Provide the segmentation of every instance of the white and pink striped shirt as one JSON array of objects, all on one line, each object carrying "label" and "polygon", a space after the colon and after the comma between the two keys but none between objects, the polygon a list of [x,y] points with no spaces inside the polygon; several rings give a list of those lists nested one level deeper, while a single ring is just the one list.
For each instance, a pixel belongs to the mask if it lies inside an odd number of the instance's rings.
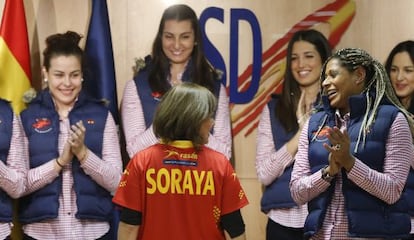
[{"label": "white and pink striped shirt", "polygon": [[[15,198],[20,197],[23,193],[25,188],[26,176],[26,170],[24,140],[22,126],[20,123],[20,118],[16,115],[13,120],[12,127],[12,133],[10,147],[7,159],[7,165],[0,161],[0,188],[6,192],[10,197]],[[0,222],[0,239],[4,239],[11,234],[12,223]]]},{"label": "white and pink striped shirt", "polygon": [[[42,188],[51,182],[61,174],[62,176],[62,191],[59,197],[59,203],[58,218],[29,224],[23,226],[24,233],[36,239],[53,240],[96,239],[106,234],[109,230],[109,222],[105,222],[77,219],[75,215],[77,211],[76,196],[73,185],[74,181],[72,173],[71,164],[66,164],[60,172],[56,172],[55,167],[55,159],[51,159],[50,161],[38,167],[29,170],[27,178],[27,194]],[[102,160],[88,149],[87,159],[81,165],[82,169],[98,184],[110,192],[114,192],[118,186],[122,172],[122,164],[117,127],[111,114],[108,114],[103,137]],[[62,153],[64,145],[68,140],[70,127],[69,119],[60,120],[59,149],[59,153]],[[29,168],[28,162],[26,168]]]},{"label": "white and pink striped shirt", "polygon": [[[285,169],[294,163],[294,157],[287,151],[286,144],[281,147],[278,151],[276,151],[271,126],[271,120],[268,106],[266,105],[263,110],[259,123],[257,133],[256,165],[256,168],[258,179],[266,186],[270,184],[275,180],[282,175]],[[273,209],[268,212],[267,215],[271,220],[283,226],[295,228],[303,228],[306,217],[308,213],[306,204],[284,209]]]},{"label": "white and pink striped shirt", "polygon": [[[370,168],[357,158],[354,165],[347,175],[351,181],[371,194],[389,204],[396,202],[400,197],[406,181],[411,162],[414,157],[414,149],[410,130],[406,118],[399,112],[390,129],[388,137],[386,141],[386,148],[383,172],[378,172]],[[306,203],[326,190],[330,184],[321,178],[321,170],[311,175],[308,157],[308,123],[306,123],[300,135],[298,153],[297,153],[291,180],[291,187],[292,197],[299,203]],[[347,236],[348,228],[348,220],[344,206],[345,200],[342,191],[342,182],[341,173],[340,171],[336,181],[334,194],[331,202],[328,207],[322,228],[310,239],[318,240],[322,239],[326,240],[335,239],[363,239],[361,238],[350,238]],[[341,123],[341,130],[345,129],[349,118],[349,113],[343,119],[337,118]]]},{"label": "white and pink striped shirt", "polygon": [[[121,105],[122,124],[123,126],[126,143],[126,147],[129,157],[131,158],[139,151],[158,142],[158,140],[154,134],[152,125],[148,128],[146,127],[143,110],[140,99],[138,95],[136,85],[134,80],[130,80],[126,83],[123,95]],[[231,126],[230,122],[229,101],[226,91],[223,84],[220,89],[220,92],[218,100],[218,106],[215,118],[214,131],[212,135],[210,133],[209,142],[205,145],[224,154],[229,160],[231,156],[232,144]]]}]

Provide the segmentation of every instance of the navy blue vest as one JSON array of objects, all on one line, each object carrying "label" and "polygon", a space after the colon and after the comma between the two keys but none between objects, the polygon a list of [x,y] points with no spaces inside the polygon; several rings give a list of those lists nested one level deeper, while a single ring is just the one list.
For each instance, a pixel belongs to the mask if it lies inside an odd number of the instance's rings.
[{"label": "navy blue vest", "polygon": [[[12,134],[13,124],[13,117],[14,119],[13,111],[10,105],[7,101],[0,99],[0,161],[3,161],[4,164],[7,164],[7,159],[9,152]],[[0,188],[0,222],[12,222],[12,206],[11,199],[5,191]]]},{"label": "navy blue vest", "polygon": [[[265,189],[261,201],[261,211],[266,213],[272,209],[279,208],[289,208],[297,205],[292,198],[289,186],[293,165],[286,168],[283,174],[276,179],[269,185]],[[294,136],[294,132],[287,132],[282,125],[275,115],[275,107],[278,100],[278,96],[276,96],[270,100],[268,104],[269,111],[271,122],[273,140],[275,144],[275,149],[278,150],[279,149]]]},{"label": "navy blue vest", "polygon": [[[151,67],[151,59],[148,57],[146,57],[146,66],[138,72],[138,74],[134,78],[135,83],[137,90],[141,103],[144,115],[145,122],[147,129],[152,123],[156,108],[162,96],[157,93],[153,93],[149,84],[149,74]],[[182,77],[182,81],[187,82],[192,82],[190,74],[192,70],[192,60],[188,64],[186,69]],[[214,93],[218,98],[220,89],[221,83],[220,79],[216,79]]]},{"label": "navy blue vest", "polygon": [[[345,199],[345,208],[347,213],[349,225],[348,231],[349,237],[384,238],[396,238],[405,237],[410,231],[410,219],[408,214],[406,213],[407,205],[403,195],[396,203],[390,205],[371,195],[348,179],[346,174],[343,169],[343,185],[342,189]],[[354,156],[362,161],[368,166],[373,169],[382,173],[385,155],[385,140],[388,138],[389,130],[399,110],[391,105],[384,104],[379,107],[375,123],[371,128],[367,136],[365,146],[361,140],[356,153],[353,152],[357,142],[359,131],[364,113],[366,108],[366,104],[364,96],[354,96],[350,98],[351,115],[347,130],[351,140],[350,150]],[[308,131],[309,141],[309,161],[312,173],[319,171],[324,166],[328,164],[328,152],[323,148],[323,143],[330,144],[325,135],[324,127],[328,126],[331,127],[335,126],[335,118],[333,110],[326,107],[327,110],[316,113],[311,118]],[[328,205],[331,201],[334,189],[335,182],[334,180],[328,190],[318,196],[308,203],[309,214],[305,223],[305,235],[308,239],[320,229],[324,219]],[[324,97],[324,103],[329,102]]]},{"label": "navy blue vest", "polygon": [[[50,94],[47,89],[40,93],[36,99],[21,114],[22,123],[29,143],[30,168],[34,168],[58,157],[59,117],[55,109]],[[86,175],[75,156],[72,162],[72,169],[74,180],[74,187],[76,194],[78,211],[75,216],[80,219],[90,219],[102,221],[107,221],[111,218],[113,207],[111,200],[111,193],[96,183],[90,176]],[[79,96],[78,100],[69,115],[70,125],[74,124],[80,120],[82,120],[86,129],[85,142],[86,146],[101,159],[102,153],[103,134],[108,114],[108,109],[93,100],[89,99],[81,92]],[[61,175],[46,186],[20,199],[19,215],[21,223],[29,223],[57,217],[59,205],[58,198],[61,193],[62,183]]]}]

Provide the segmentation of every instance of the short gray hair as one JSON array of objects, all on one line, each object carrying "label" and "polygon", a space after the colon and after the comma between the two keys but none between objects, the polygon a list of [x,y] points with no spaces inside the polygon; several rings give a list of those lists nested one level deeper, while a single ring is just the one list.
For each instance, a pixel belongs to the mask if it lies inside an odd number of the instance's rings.
[{"label": "short gray hair", "polygon": [[200,129],[203,121],[213,117],[217,106],[217,98],[208,89],[195,83],[186,82],[175,86],[166,92],[166,93],[162,98],[155,113],[153,124],[154,133],[157,137],[162,139],[163,142],[168,143],[175,140],[191,140],[196,150],[205,142],[200,135]]}]

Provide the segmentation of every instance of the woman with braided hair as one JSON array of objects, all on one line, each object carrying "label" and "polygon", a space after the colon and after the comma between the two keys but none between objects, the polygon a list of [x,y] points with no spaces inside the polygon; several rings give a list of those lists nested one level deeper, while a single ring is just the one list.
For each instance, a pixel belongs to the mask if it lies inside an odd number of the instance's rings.
[{"label": "woman with braided hair", "polygon": [[403,238],[410,233],[410,216],[406,213],[407,205],[402,193],[414,153],[412,141],[413,123],[404,107],[398,101],[384,67],[364,50],[355,48],[345,48],[334,53],[324,64],[321,75],[322,87],[321,103],[305,125],[299,138],[299,144],[290,184],[293,199],[299,204],[308,203],[309,212],[304,228],[306,239],[370,239]]}]

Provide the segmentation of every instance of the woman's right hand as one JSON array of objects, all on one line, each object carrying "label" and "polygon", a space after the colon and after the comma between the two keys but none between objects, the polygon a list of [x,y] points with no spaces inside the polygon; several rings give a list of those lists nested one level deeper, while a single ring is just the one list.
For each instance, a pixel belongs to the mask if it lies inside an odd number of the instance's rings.
[{"label": "woman's right hand", "polygon": [[296,115],[299,127],[302,128],[302,127],[309,117],[309,115],[311,107],[306,104],[305,97],[305,91],[302,91],[299,100],[296,112]]},{"label": "woman's right hand", "polygon": [[71,150],[71,146],[69,142],[66,142],[64,146],[63,150],[59,158],[59,161],[61,165],[65,165],[71,162],[73,157],[73,154]]},{"label": "woman's right hand", "polygon": [[337,175],[341,168],[341,167],[338,162],[335,158],[332,153],[329,153],[329,157],[328,158],[329,164],[326,170],[327,171],[328,171],[331,176]]}]

